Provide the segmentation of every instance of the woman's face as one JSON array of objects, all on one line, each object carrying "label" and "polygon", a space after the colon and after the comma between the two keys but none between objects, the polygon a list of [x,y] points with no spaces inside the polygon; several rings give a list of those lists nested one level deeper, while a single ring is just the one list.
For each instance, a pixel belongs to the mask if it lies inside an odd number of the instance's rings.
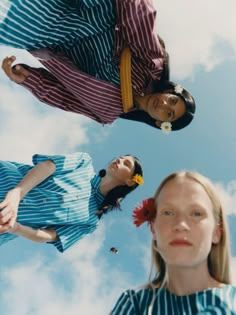
[{"label": "woman's face", "polygon": [[204,188],[194,180],[185,178],[176,178],[166,183],[161,191],[157,200],[157,215],[155,220],[151,225],[153,237],[156,241],[158,250],[168,266],[189,267],[193,267],[207,262],[207,258],[210,252],[213,243],[219,243],[221,234],[220,229],[216,223],[213,214],[213,207],[210,199]]},{"label": "woman's face", "polygon": [[111,163],[107,168],[107,173],[111,176],[117,181],[118,185],[125,185],[125,184],[129,185],[133,185],[134,183],[132,180],[133,175],[135,167],[134,157],[130,156],[122,156],[120,157],[119,157],[113,161]]},{"label": "woman's face", "polygon": [[172,122],[178,119],[185,114],[186,110],[184,101],[179,97],[175,95],[168,93],[155,93],[157,94],[152,94],[147,97],[147,111],[150,116],[154,119],[158,121]]}]

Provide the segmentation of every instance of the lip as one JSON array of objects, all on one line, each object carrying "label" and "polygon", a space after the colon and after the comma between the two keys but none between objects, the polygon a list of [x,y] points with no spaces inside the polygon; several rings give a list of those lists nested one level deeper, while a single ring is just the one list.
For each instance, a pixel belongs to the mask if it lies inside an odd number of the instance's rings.
[{"label": "lip", "polygon": [[184,239],[176,239],[172,240],[169,244],[169,245],[174,246],[193,246],[191,245],[193,244],[188,241]]}]

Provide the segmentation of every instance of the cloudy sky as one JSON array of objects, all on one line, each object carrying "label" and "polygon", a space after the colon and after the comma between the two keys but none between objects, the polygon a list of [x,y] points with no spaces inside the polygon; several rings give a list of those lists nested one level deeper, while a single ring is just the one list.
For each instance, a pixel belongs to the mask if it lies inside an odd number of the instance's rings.
[{"label": "cloudy sky", "polygon": [[[132,224],[131,212],[137,202],[152,195],[162,178],[171,172],[182,169],[191,169],[196,170],[211,178],[216,184],[226,209],[231,232],[232,268],[236,280],[236,237],[234,232],[236,223],[236,134],[235,129],[236,107],[235,84],[236,62],[235,0],[197,0],[161,0],[155,2],[158,14],[157,18],[159,34],[165,39],[171,62],[171,79],[183,85],[194,95],[197,105],[197,111],[194,121],[189,127],[166,136],[147,126],[133,122],[118,120],[111,126],[102,126],[86,118],[75,114],[63,112],[40,103],[24,89],[10,82],[0,70],[0,141],[1,145],[0,158],[31,163],[31,158],[34,153],[65,153],[79,151],[86,151],[93,157],[94,167],[98,170],[114,157],[122,154],[131,153],[139,157],[143,163],[145,174],[145,185],[126,198],[122,205],[123,211],[107,215],[97,231],[84,239],[62,255],[49,245],[31,243],[23,239],[19,239],[1,247],[0,282],[0,314],[8,315],[49,314],[55,315],[76,314],[91,315],[95,309],[97,315],[107,314],[123,289],[137,286],[147,281],[150,267],[150,234],[146,225],[137,230]],[[27,52],[0,47],[0,58],[14,54],[18,61],[33,65],[39,65]],[[119,250],[118,255],[110,254],[109,249],[115,245]]]}]

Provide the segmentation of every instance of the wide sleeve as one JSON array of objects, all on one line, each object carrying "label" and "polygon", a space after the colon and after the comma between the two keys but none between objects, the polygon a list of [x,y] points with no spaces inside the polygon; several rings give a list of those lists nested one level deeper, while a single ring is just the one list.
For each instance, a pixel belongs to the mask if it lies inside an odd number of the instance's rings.
[{"label": "wide sleeve", "polygon": [[138,306],[138,302],[134,290],[128,290],[124,292],[123,292],[117,301],[112,311],[111,311],[110,315],[138,315],[140,314]]},{"label": "wide sleeve", "polygon": [[91,166],[92,162],[91,158],[87,153],[79,152],[77,153],[70,154],[64,155],[45,155],[35,154],[32,159],[33,164],[35,165],[41,162],[43,162],[47,160],[52,160],[56,167],[55,173],[54,171],[54,176],[60,174],[70,171],[72,171],[78,168],[83,167]]},{"label": "wide sleeve", "polygon": [[140,47],[152,51],[161,52],[160,44],[157,33],[155,27],[156,11],[151,0],[120,0],[116,1],[117,13],[117,27],[121,29],[121,33],[124,40],[129,44],[133,46]]},{"label": "wide sleeve", "polygon": [[59,252],[63,252],[85,236],[91,233],[97,228],[98,224],[98,223],[94,225],[85,225],[77,224],[65,225],[61,225],[51,226],[56,232],[58,236],[58,240],[54,242],[47,242],[55,246]]},{"label": "wide sleeve", "polygon": [[164,52],[157,33],[156,24],[156,11],[151,0],[116,0],[116,11],[117,17],[116,34],[115,38],[116,42],[116,47],[118,47],[117,53],[120,54],[119,47],[122,49],[123,46],[129,46],[132,54],[132,68],[140,69],[140,61],[142,65],[142,68],[151,75],[152,79],[159,79],[163,69]]},{"label": "wide sleeve", "polygon": [[[70,59],[65,56],[62,52],[58,53],[54,51],[48,51],[50,58],[43,59],[39,61],[48,69],[40,72],[35,71],[35,75],[31,74],[28,78],[22,85],[30,90],[30,91],[44,102],[50,105],[58,107],[62,109],[77,113],[82,114],[100,123],[112,123],[115,119],[119,117],[122,112],[121,97],[120,87],[117,85],[92,76],[80,70]],[[38,58],[38,51],[29,51],[32,55]]]},{"label": "wide sleeve", "polygon": [[19,84],[31,92],[39,101],[51,106],[59,108],[65,111],[76,112],[86,116],[96,121],[100,122],[97,116],[87,107],[83,106],[80,99],[72,93],[54,76],[47,70],[43,68],[39,68],[27,67],[30,74],[24,82]]}]

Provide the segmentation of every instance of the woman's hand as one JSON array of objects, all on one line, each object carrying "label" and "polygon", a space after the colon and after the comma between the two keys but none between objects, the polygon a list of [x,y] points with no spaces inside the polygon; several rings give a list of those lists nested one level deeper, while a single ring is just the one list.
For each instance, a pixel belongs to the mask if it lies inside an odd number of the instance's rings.
[{"label": "woman's hand", "polygon": [[0,211],[1,209],[0,216],[0,234],[7,232],[9,232],[16,227],[15,225],[18,211],[18,207],[21,199],[20,190],[16,188],[11,190],[10,190],[7,194],[5,198],[0,204]]},{"label": "woman's hand", "polygon": [[19,84],[23,83],[29,75],[31,73],[22,66],[18,65],[12,67],[13,62],[17,59],[16,58],[15,56],[10,56],[12,57],[7,57],[3,59],[2,64],[2,68],[5,73],[9,78],[12,81]]},{"label": "woman's hand", "polygon": [[12,228],[11,228],[6,232],[13,234],[17,234],[18,231],[20,227],[20,224],[17,222],[15,222]]}]

